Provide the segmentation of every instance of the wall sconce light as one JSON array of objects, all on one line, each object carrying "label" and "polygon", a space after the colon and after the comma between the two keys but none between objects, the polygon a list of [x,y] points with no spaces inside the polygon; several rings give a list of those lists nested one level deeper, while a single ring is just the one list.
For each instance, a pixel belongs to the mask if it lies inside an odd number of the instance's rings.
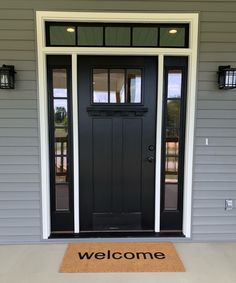
[{"label": "wall sconce light", "polygon": [[219,66],[218,71],[218,81],[219,89],[231,89],[236,88],[236,68],[231,68],[231,66],[229,65],[227,66]]},{"label": "wall sconce light", "polygon": [[15,87],[15,73],[14,66],[12,65],[2,65],[2,67],[0,67],[0,89],[14,89]]}]

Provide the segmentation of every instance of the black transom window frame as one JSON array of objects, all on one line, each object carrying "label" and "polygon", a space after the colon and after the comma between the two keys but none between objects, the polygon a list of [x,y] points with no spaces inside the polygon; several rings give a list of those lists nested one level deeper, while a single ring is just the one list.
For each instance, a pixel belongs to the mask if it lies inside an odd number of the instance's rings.
[{"label": "black transom window frame", "polygon": [[[55,22],[51,21],[49,22],[45,22],[46,38],[46,47],[105,47],[134,48],[178,48],[182,49],[185,48],[189,48],[189,24],[183,23],[169,23],[165,24],[159,23],[161,24],[131,23],[92,23],[70,22]],[[71,27],[71,26],[75,27],[75,44],[71,45],[60,45],[50,44],[50,26],[66,26]],[[78,27],[103,27],[103,41],[102,39],[103,44],[99,45],[78,45]],[[106,45],[105,35],[105,31],[106,27],[130,27],[130,46],[126,45]],[[172,46],[164,45],[160,46],[160,28],[184,28],[185,32],[185,38],[183,46],[178,46],[170,45]],[[157,42],[156,46],[150,45],[133,45],[133,27],[146,28],[148,27],[153,28],[157,28],[158,30]]]}]

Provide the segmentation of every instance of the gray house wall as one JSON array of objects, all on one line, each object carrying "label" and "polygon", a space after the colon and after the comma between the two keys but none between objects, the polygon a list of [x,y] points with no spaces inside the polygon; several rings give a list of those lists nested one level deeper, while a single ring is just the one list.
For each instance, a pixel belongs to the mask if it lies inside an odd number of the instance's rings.
[{"label": "gray house wall", "polygon": [[[217,90],[216,73],[219,65],[229,64],[236,67],[236,0],[227,1],[199,0],[177,1],[173,0],[153,1],[118,1],[30,0],[12,0],[6,1],[0,0],[0,64],[14,64],[17,71],[16,90],[0,90],[0,242],[39,242],[41,238],[41,197],[40,174],[40,160],[37,79],[35,16],[35,10],[56,10],[85,11],[117,11],[121,11],[160,12],[200,12],[200,27],[198,78],[194,164],[192,240],[236,240],[236,209],[229,211],[224,211],[224,200],[228,198],[233,199],[236,206],[236,90],[223,91]],[[209,146],[205,146],[205,138],[209,138]]]}]

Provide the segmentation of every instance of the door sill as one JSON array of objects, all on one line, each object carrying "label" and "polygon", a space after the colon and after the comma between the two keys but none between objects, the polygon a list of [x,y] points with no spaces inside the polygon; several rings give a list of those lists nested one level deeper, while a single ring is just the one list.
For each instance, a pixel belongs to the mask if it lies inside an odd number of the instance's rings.
[{"label": "door sill", "polygon": [[151,238],[155,237],[158,238],[167,238],[172,237],[170,238],[175,238],[179,237],[184,238],[185,236],[182,231],[178,232],[172,232],[168,231],[162,232],[149,232],[151,231],[145,232],[147,231],[139,232],[141,231],[135,232],[125,232],[119,231],[113,232],[115,231],[110,231],[108,232],[90,232],[70,233],[53,233],[52,232],[48,239],[52,239],[73,238],[128,238],[126,237],[133,238],[140,238],[144,237]]}]

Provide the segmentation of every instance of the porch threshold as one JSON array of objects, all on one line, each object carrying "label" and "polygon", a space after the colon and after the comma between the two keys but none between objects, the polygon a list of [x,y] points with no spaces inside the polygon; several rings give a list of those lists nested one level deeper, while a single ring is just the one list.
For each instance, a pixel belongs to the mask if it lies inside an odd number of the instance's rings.
[{"label": "porch threshold", "polygon": [[110,231],[108,232],[90,232],[70,233],[53,233],[52,232],[48,239],[52,239],[73,238],[126,238],[130,237],[135,238],[140,238],[144,237],[151,238],[180,238],[185,238],[185,235],[181,232],[118,232]]}]

